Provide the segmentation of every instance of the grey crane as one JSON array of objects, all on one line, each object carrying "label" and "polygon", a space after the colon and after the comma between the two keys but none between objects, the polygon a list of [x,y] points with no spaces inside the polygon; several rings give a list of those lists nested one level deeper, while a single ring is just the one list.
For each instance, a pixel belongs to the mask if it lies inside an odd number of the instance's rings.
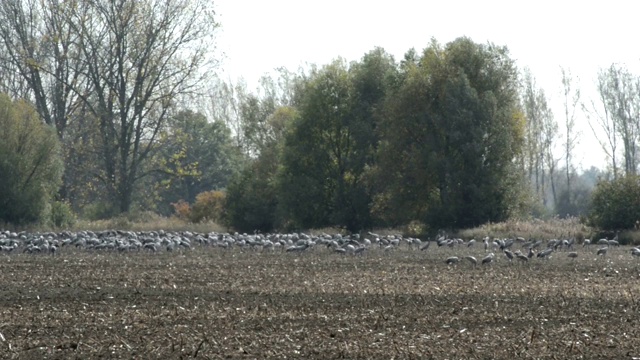
[{"label": "grey crane", "polygon": [[490,254],[486,256],[483,258],[481,263],[484,265],[484,264],[488,264],[492,262],[494,259],[495,255],[494,253],[490,253]]},{"label": "grey crane", "polygon": [[420,248],[421,251],[424,251],[428,249],[431,243],[432,242],[428,240],[427,239],[426,244],[422,245]]},{"label": "grey crane", "polygon": [[554,250],[554,248],[553,247],[549,247],[541,251],[537,254],[537,257],[542,258],[548,257]]},{"label": "grey crane", "polygon": [[467,260],[475,266],[476,264],[477,266],[477,259],[473,256],[466,256],[463,258]]},{"label": "grey crane", "polygon": [[459,258],[457,256],[454,256],[450,257],[445,260],[446,264],[455,264],[459,262]]},{"label": "grey crane", "polygon": [[514,254],[509,250],[505,249],[504,252],[504,253],[509,260],[510,261],[512,261],[514,257]]},{"label": "grey crane", "polygon": [[298,245],[294,245],[287,248],[286,247],[286,252],[302,252],[308,249],[309,248],[309,244],[305,242],[305,243]]}]

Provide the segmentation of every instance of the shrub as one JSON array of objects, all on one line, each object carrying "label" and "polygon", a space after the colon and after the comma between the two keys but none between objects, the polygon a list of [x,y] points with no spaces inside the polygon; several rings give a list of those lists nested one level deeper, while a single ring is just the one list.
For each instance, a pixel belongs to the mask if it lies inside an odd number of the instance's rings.
[{"label": "shrub", "polygon": [[95,202],[88,204],[81,209],[80,214],[82,218],[92,221],[109,219],[117,216],[118,212],[116,208],[111,204],[105,201],[95,201]]},{"label": "shrub", "polygon": [[48,221],[47,209],[61,182],[63,167],[59,141],[54,129],[44,124],[34,109],[26,101],[13,101],[6,95],[0,93],[0,220],[15,224],[22,224]]},{"label": "shrub", "polygon": [[[253,172],[254,167],[249,167],[240,174],[234,177],[227,188],[227,194],[226,215],[227,225],[241,232],[252,232],[255,230],[259,230],[263,232],[270,232],[276,227],[278,202],[276,198],[274,182],[270,180],[268,176],[256,176]],[[288,228],[288,223],[281,223],[282,228]]]},{"label": "shrub", "polygon": [[637,221],[640,220],[640,176],[634,175],[628,175],[621,178],[609,181],[602,181],[598,183],[592,195],[592,201],[588,220],[591,225],[603,229],[633,229]]},{"label": "shrub", "polygon": [[570,192],[566,190],[561,191],[558,197],[558,201],[556,205],[556,212],[561,218],[581,216],[588,212],[589,206],[591,199],[591,193],[590,189],[584,188],[576,188]]},{"label": "shrub", "polygon": [[174,210],[174,214],[180,219],[186,221],[190,219],[191,215],[191,207],[187,201],[186,203],[186,201],[182,199],[175,203],[171,203],[172,206]]},{"label": "shrub", "polygon": [[68,203],[59,201],[55,201],[51,204],[50,221],[51,225],[57,228],[69,228],[73,226],[76,221],[76,217]]},{"label": "shrub", "polygon": [[192,222],[196,223],[209,220],[217,222],[222,220],[224,215],[225,193],[221,191],[207,191],[201,193],[196,196],[196,200],[191,209],[189,218]]}]

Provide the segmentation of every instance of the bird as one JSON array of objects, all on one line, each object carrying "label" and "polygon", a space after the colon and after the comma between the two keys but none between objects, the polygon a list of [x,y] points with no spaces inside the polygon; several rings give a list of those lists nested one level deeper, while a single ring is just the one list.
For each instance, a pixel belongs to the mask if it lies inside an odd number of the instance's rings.
[{"label": "bird", "polygon": [[501,250],[507,249],[511,247],[515,242],[515,240],[513,239],[506,239],[508,240],[504,240],[501,245]]},{"label": "bird", "polygon": [[525,255],[519,252],[515,254],[516,257],[523,262],[528,262],[529,259],[530,258]]},{"label": "bird", "polygon": [[477,266],[477,259],[473,256],[465,256],[465,260],[466,259],[475,266],[476,264]]},{"label": "bird", "polygon": [[554,248],[550,247],[540,251],[537,255],[537,257],[542,258],[544,258],[551,254],[554,250]]},{"label": "bird", "polygon": [[468,243],[467,246],[470,247],[474,245],[476,241],[475,239],[471,239]]},{"label": "bird", "polygon": [[601,255],[605,256],[607,252],[608,248],[609,247],[602,247],[604,248],[599,248],[597,251],[597,255]]},{"label": "bird", "polygon": [[530,258],[532,258],[535,254],[532,247],[530,247],[528,251],[527,257]]},{"label": "bird", "polygon": [[504,252],[506,256],[509,260],[509,261],[513,260],[514,256],[514,254],[509,250],[505,249]]},{"label": "bird", "polygon": [[482,264],[486,264],[491,263],[494,259],[495,256],[494,253],[490,253],[490,254],[483,258],[482,260]]},{"label": "bird", "polygon": [[590,239],[585,239],[583,242],[583,247],[586,246],[590,245],[591,241]]},{"label": "bird", "polygon": [[425,245],[424,245],[419,249],[422,251],[426,251],[429,247],[431,243],[431,241],[427,240]]},{"label": "bird", "polygon": [[302,252],[306,250],[309,246],[309,244],[307,243],[303,243],[299,245],[293,245],[287,248],[286,251],[287,252]]},{"label": "bird", "polygon": [[459,262],[459,258],[457,256],[454,256],[450,257],[445,260],[446,264],[455,264]]},{"label": "bird", "polygon": [[567,257],[574,259],[578,257],[578,253],[576,252],[569,252],[567,255]]},{"label": "bird", "polygon": [[640,248],[636,247],[635,247],[631,249],[631,252],[632,256],[640,257]]}]

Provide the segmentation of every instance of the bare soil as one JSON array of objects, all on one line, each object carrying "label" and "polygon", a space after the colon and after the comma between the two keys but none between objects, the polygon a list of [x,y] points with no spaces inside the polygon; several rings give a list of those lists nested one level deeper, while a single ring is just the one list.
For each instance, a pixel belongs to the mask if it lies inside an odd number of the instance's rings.
[{"label": "bare soil", "polygon": [[494,264],[475,267],[466,262],[448,266],[443,262],[448,256],[473,254],[479,258],[485,253],[479,248],[430,249],[425,252],[404,247],[390,251],[371,249],[362,256],[343,256],[320,247],[298,254],[269,251],[200,247],[178,253],[138,253],[84,252],[63,248],[57,256],[18,254],[0,256],[0,357],[14,359],[86,359],[90,358],[155,359],[199,358],[296,359],[517,359],[630,359],[640,356],[640,261],[631,256],[628,248],[611,249],[606,257],[595,257],[596,248],[580,248],[578,260],[568,259],[565,252],[556,252],[549,260],[532,259],[530,264],[510,263],[501,253]]}]

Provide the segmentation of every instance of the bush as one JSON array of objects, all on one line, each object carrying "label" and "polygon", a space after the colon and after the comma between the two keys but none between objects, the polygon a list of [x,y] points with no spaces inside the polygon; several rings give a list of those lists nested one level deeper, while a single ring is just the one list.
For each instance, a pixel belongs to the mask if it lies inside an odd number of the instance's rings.
[{"label": "bush", "polygon": [[219,222],[223,219],[224,215],[225,193],[221,191],[208,191],[200,193],[196,196],[196,200],[190,211],[189,218],[192,222],[197,223],[205,221],[212,221]]},{"label": "bush", "polygon": [[92,221],[100,220],[104,220],[116,217],[118,213],[117,209],[111,204],[105,201],[96,201],[92,203],[87,205],[82,208],[80,213],[82,218]]},{"label": "bush", "polygon": [[633,229],[640,217],[640,176],[634,175],[628,175],[624,177],[610,181],[602,181],[598,183],[592,195],[592,201],[588,220],[591,225],[603,229]]},{"label": "bush", "polygon": [[[259,230],[263,232],[270,232],[276,227],[278,203],[276,198],[274,183],[266,176],[255,176],[252,167],[248,167],[243,172],[232,179],[227,189],[226,219],[229,226],[240,232],[252,232],[255,230]],[[288,224],[282,224],[285,229]]]},{"label": "bush", "polygon": [[572,217],[578,217],[587,213],[589,208],[589,204],[591,200],[591,191],[586,188],[573,189],[570,193],[566,189],[560,192],[556,206],[556,212],[561,218]]},{"label": "bush", "polygon": [[0,93],[0,220],[17,225],[37,222],[48,223],[47,209],[61,183],[63,167],[59,141],[54,129],[44,124],[34,109],[26,101],[13,101],[6,95]]},{"label": "bush", "polygon": [[182,199],[175,203],[171,203],[171,204],[174,209],[174,213],[176,217],[182,220],[187,221],[190,219],[191,215],[191,207],[187,201],[186,203],[186,201]]},{"label": "bush", "polygon": [[76,217],[68,203],[59,201],[55,201],[51,204],[50,221],[51,225],[57,228],[69,228],[73,226],[76,221]]}]

